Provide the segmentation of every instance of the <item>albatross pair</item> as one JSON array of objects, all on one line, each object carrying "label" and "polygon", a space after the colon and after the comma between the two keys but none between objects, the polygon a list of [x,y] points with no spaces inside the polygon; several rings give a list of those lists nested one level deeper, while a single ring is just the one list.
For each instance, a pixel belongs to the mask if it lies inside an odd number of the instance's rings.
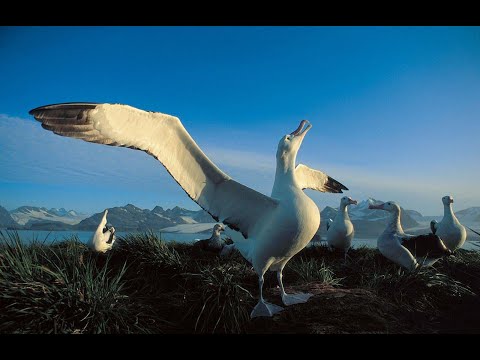
[{"label": "albatross pair", "polygon": [[107,219],[108,209],[106,209],[98,226],[91,239],[88,244],[89,247],[96,252],[104,253],[111,249],[116,239],[115,232],[115,228],[111,224],[107,223]]},{"label": "albatross pair", "polygon": [[286,294],[282,281],[282,271],[287,262],[308,244],[318,229],[320,222],[320,213],[317,206],[302,190],[307,188],[323,192],[340,193],[347,188],[324,173],[301,164],[296,167],[296,156],[305,136],[312,126],[304,119],[295,131],[282,137],[279,141],[276,156],[276,174],[271,196],[266,196],[237,182],[217,167],[200,149],[177,117],[156,112],[148,112],[127,105],[113,104],[71,103],[45,106],[31,110],[30,114],[42,123],[42,127],[59,135],[82,139],[86,141],[108,145],[128,147],[144,151],[158,159],[186,193],[215,219],[240,232],[245,240],[239,248],[243,256],[251,262],[259,278],[260,299],[250,316],[271,316],[283,308],[266,302],[263,297],[264,274],[267,270],[276,271],[283,303],[287,305],[306,302],[312,294]]},{"label": "albatross pair", "polygon": [[422,235],[411,235],[405,233],[401,224],[401,208],[395,201],[390,201],[376,205],[370,204],[368,209],[378,209],[386,211],[390,213],[386,228],[377,241],[377,246],[379,250],[385,257],[394,262],[409,270],[413,270],[421,265],[430,266],[442,257],[450,255],[452,252],[446,247],[441,238],[434,234]]}]

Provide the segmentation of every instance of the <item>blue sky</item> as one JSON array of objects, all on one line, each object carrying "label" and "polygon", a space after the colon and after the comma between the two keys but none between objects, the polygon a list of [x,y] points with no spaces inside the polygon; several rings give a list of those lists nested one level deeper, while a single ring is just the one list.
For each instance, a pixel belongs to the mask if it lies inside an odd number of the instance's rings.
[{"label": "blue sky", "polygon": [[[0,204],[10,210],[22,205],[61,207],[92,213],[108,207],[131,203],[143,208],[182,206],[192,209],[198,208],[155,159],[142,152],[93,144],[57,136],[44,130],[27,112],[32,108],[53,103],[76,101],[123,103],[143,109],[176,115],[207,155],[236,180],[269,195],[273,184],[276,146],[281,136],[294,130],[301,119],[309,119],[313,125],[296,160],[325,172],[350,188],[347,194],[361,201],[368,197],[399,202],[403,207],[429,214],[442,214],[441,197],[447,193],[455,197],[455,210],[480,205],[480,27],[0,27]],[[341,195],[308,192],[320,207],[338,206]]]}]

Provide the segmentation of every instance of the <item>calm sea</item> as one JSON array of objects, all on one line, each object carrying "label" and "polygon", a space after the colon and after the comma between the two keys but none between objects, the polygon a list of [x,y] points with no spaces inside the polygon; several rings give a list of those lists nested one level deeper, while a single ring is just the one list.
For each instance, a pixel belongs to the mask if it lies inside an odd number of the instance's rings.
[{"label": "calm sea", "polygon": [[[70,239],[74,236],[77,236],[80,241],[85,243],[89,241],[93,235],[94,231],[61,231],[21,230],[17,230],[20,237],[25,243],[29,243],[35,240],[38,241],[48,243],[57,242]],[[165,233],[155,232],[156,235],[163,240],[168,241],[175,241],[181,243],[189,243],[196,239],[204,239],[208,238],[210,234],[203,234],[197,233],[193,234],[171,233]],[[122,237],[133,233],[131,232],[121,232],[117,231],[115,234],[117,237],[122,236]],[[3,230],[4,234],[5,230]]]},{"label": "calm sea", "polygon": [[[91,231],[45,231],[17,230],[20,237],[25,243],[29,243],[35,240],[48,243],[69,239],[73,236],[76,235],[80,241],[85,243],[92,238],[93,232]],[[191,243],[196,239],[204,239],[208,238],[210,234],[206,234],[196,233],[192,234],[178,233],[164,233],[156,232],[157,236],[166,241],[173,241],[181,243]],[[353,247],[355,248],[365,246],[371,248],[376,248],[376,239],[360,239],[355,238],[353,241]],[[468,239],[462,249],[480,251],[480,241],[468,241]],[[116,231],[116,236],[125,236],[132,233],[130,232],[120,232]]]}]

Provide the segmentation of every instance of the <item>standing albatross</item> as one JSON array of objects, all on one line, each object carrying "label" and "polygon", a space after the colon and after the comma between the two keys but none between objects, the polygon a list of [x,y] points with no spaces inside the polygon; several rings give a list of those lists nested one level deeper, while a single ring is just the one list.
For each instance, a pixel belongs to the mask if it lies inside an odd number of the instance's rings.
[{"label": "standing albatross", "polygon": [[430,226],[432,233],[438,235],[442,239],[445,244],[451,251],[455,251],[463,246],[467,237],[466,229],[459,221],[453,212],[452,205],[454,201],[452,196],[448,195],[441,198],[444,206],[444,216],[439,223],[435,220],[431,220]]},{"label": "standing albatross", "polygon": [[246,240],[239,249],[243,256],[251,262],[259,278],[260,299],[250,316],[271,316],[284,308],[264,302],[263,293],[264,274],[267,270],[276,271],[284,305],[290,305],[307,301],[311,294],[286,294],[282,283],[282,271],[289,259],[305,247],[317,231],[320,221],[320,214],[317,206],[302,190],[308,188],[323,192],[340,193],[347,188],[324,173],[301,164],[295,167],[297,153],[307,132],[312,126],[304,119],[295,131],[281,138],[278,145],[276,174],[273,188],[270,198],[237,182],[218,168],[200,149],[177,117],[157,112],[148,112],[126,105],[116,104],[69,103],[44,106],[31,110],[30,114],[42,123],[42,127],[59,135],[77,138],[90,142],[114,146],[128,147],[144,151],[158,159],[186,193],[215,219],[240,232]]},{"label": "standing albatross", "polygon": [[347,254],[351,246],[354,235],[354,227],[348,214],[348,206],[353,204],[357,205],[358,202],[350,197],[345,196],[341,198],[339,209],[333,221],[330,218],[327,224],[327,233],[326,237],[329,248],[334,249],[339,249],[344,251],[344,258],[346,263],[347,258]]}]

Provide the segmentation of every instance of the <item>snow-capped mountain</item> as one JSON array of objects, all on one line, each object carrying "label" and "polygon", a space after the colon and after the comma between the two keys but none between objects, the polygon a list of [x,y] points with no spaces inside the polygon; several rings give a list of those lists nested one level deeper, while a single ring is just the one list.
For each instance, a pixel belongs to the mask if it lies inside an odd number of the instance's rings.
[{"label": "snow-capped mountain", "polygon": [[58,209],[56,208],[48,209],[44,207],[23,206],[9,212],[11,216],[19,225],[22,225],[28,227],[34,223],[45,222],[57,222],[72,225],[78,224],[82,220],[89,216],[88,215],[79,213],[73,210],[68,211],[63,208]]},{"label": "snow-capped mountain", "polygon": [[374,221],[384,219],[388,216],[388,212],[381,210],[376,210],[368,209],[369,205],[374,205],[383,203],[384,202],[371,198],[358,202],[358,205],[349,205],[349,215],[351,220],[365,220]]},{"label": "snow-capped mountain", "polygon": [[59,208],[51,208],[49,211],[49,212],[61,217],[77,217],[82,215],[78,213],[76,211],[72,210],[67,211],[67,210],[63,208],[57,209]]},{"label": "snow-capped mountain", "polygon": [[[139,208],[131,204],[121,207],[109,208],[108,217],[108,222],[112,224],[118,231],[144,231],[151,230],[158,231],[162,229],[179,225],[188,224],[192,225],[202,223],[211,223],[215,222],[211,216],[203,210],[194,211],[178,207],[171,209],[164,210],[162,207],[158,206],[151,210]],[[80,230],[94,230],[98,225],[103,215],[103,211],[83,220],[73,228]]]},{"label": "snow-capped mountain", "polygon": [[[385,211],[376,209],[369,209],[369,205],[375,205],[383,203],[383,201],[378,200],[371,198],[367,198],[369,199],[361,201],[358,205],[350,205],[348,209],[350,218],[353,222],[354,220],[361,221],[359,220],[368,221],[383,221],[387,219],[389,215],[389,213]],[[406,210],[402,208],[401,218],[402,224],[405,228],[411,227],[418,226],[418,222],[415,218],[419,219],[423,216],[416,211],[412,210]]]},{"label": "snow-capped mountain", "polygon": [[[109,209],[108,221],[113,224],[118,231],[145,231],[150,230],[159,231],[167,228],[178,229],[174,231],[190,232],[198,228],[200,224],[211,224],[216,221],[204,210],[195,211],[182,208],[177,206],[171,209],[165,209],[160,206],[155,206],[152,210],[139,208],[131,204],[121,207],[114,207]],[[48,209],[44,207],[23,206],[11,211],[0,211],[0,228],[20,228],[36,230],[95,230],[103,214],[103,210],[91,216],[62,208],[56,208]],[[349,214],[355,228],[355,236],[359,238],[376,237],[384,230],[389,214],[385,211],[368,209],[368,205],[381,203],[382,201],[370,198],[349,207]],[[401,221],[405,230],[411,233],[429,233],[429,222],[434,218],[440,221],[443,216],[425,216],[414,210],[402,209]],[[472,207],[455,213],[462,224],[480,230],[480,207]],[[325,234],[327,221],[334,218],[338,210],[328,206],[321,211],[321,225],[318,233],[322,238]]]}]

